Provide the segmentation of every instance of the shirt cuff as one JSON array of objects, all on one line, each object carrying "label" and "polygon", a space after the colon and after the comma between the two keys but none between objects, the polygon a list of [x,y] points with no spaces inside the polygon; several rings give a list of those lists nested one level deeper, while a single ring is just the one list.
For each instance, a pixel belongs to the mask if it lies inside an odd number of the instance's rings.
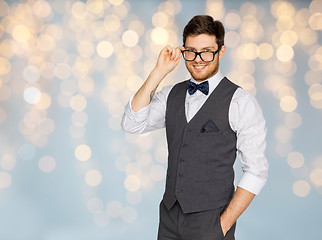
[{"label": "shirt cuff", "polygon": [[146,120],[149,115],[150,109],[150,104],[147,106],[143,108],[136,112],[134,112],[131,106],[132,104],[132,100],[134,96],[134,94],[130,99],[128,104],[126,108],[126,115],[131,116],[131,118],[134,118],[136,122],[140,122]]},{"label": "shirt cuff", "polygon": [[240,187],[256,195],[258,195],[263,187],[265,186],[266,180],[264,180],[258,177],[251,173],[247,172],[245,172],[241,178],[239,182],[238,187]]}]

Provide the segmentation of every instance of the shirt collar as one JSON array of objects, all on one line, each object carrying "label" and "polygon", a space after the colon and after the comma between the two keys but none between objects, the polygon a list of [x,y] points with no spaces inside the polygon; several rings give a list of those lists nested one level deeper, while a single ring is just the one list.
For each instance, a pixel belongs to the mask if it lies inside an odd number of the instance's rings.
[{"label": "shirt collar", "polygon": [[[219,69],[218,71],[215,75],[208,79],[201,82],[208,81],[209,83],[209,94],[215,89],[223,78],[223,76],[220,71]],[[198,84],[202,83],[197,81],[196,80],[191,77],[191,81],[197,84]]]}]

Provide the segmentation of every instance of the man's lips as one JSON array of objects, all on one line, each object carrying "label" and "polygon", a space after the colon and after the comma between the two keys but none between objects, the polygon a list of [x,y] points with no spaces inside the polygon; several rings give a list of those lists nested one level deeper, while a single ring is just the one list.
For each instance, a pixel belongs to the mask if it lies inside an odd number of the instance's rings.
[{"label": "man's lips", "polygon": [[200,64],[193,64],[193,68],[196,70],[202,70],[206,68],[207,66],[208,65]]}]

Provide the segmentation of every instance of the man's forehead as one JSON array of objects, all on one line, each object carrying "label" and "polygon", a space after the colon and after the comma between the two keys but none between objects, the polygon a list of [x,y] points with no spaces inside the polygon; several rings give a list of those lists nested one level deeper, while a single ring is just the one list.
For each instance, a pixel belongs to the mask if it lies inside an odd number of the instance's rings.
[{"label": "man's forehead", "polygon": [[186,47],[197,48],[203,49],[206,48],[217,48],[216,38],[214,35],[204,34],[201,34],[197,35],[193,35],[187,36],[185,44]]}]

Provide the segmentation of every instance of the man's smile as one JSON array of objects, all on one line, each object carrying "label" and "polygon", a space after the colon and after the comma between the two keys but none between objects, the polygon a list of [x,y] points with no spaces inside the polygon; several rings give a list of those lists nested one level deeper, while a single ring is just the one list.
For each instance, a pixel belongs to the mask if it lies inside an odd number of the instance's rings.
[{"label": "man's smile", "polygon": [[193,64],[193,67],[194,69],[199,71],[204,69],[208,66],[205,64]]}]

